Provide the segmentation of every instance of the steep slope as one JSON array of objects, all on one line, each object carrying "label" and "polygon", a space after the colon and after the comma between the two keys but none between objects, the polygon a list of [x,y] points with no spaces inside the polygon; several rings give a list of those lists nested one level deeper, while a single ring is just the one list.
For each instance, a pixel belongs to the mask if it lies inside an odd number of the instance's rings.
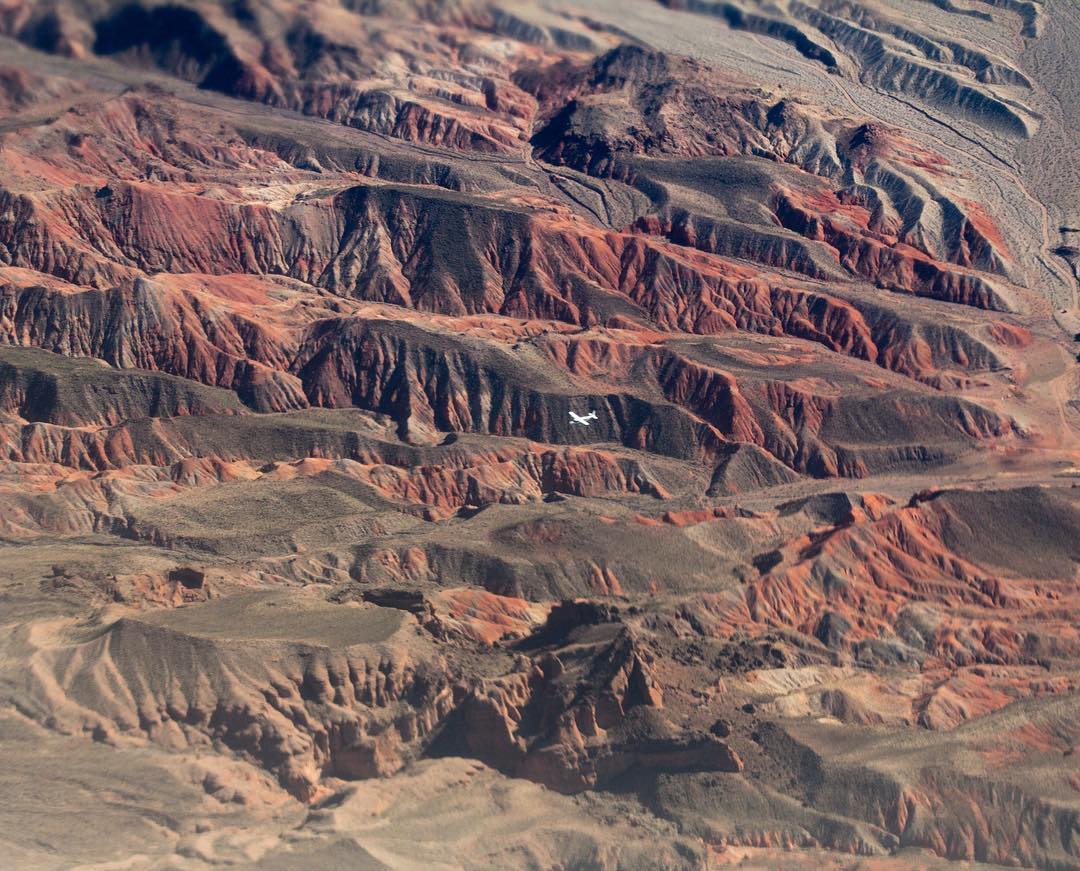
[{"label": "steep slope", "polygon": [[1074,868],[1080,863],[1077,695],[1080,691],[1077,318],[1068,143],[1074,12],[1050,2],[601,0],[291,1],[11,0],[0,11],[0,775],[0,847],[19,867],[376,868]]}]

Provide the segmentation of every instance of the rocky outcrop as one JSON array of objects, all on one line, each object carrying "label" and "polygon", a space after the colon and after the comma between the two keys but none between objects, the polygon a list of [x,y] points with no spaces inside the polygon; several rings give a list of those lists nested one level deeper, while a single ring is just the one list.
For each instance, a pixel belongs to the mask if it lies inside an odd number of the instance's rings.
[{"label": "rocky outcrop", "polygon": [[565,62],[546,69],[533,69],[518,74],[518,81],[541,100],[541,109],[550,119],[532,138],[539,155],[547,162],[573,167],[589,174],[630,178],[635,174],[630,158],[638,154],[696,157],[749,154],[796,163],[809,171],[831,176],[840,172],[840,162],[831,139],[821,122],[810,114],[781,102],[773,105],[699,61],[678,57],[626,44],[603,55],[586,67]]},{"label": "rocky outcrop", "polygon": [[118,368],[136,368],[164,372],[206,384],[234,390],[245,403],[262,412],[306,407],[308,403],[295,379],[281,370],[287,365],[287,350],[258,322],[196,298],[173,295],[141,278],[131,284],[106,290],[86,290],[75,293],[54,292],[43,286],[21,287],[8,285],[0,289],[0,317],[5,342],[36,347],[68,356],[97,357]]},{"label": "rocky outcrop", "polygon": [[[979,308],[1008,312],[1011,307],[991,283],[976,275],[943,268],[921,252],[906,250],[896,242],[861,229],[858,225],[863,215],[856,213],[852,221],[834,196],[824,195],[825,203],[809,209],[805,200],[789,193],[778,193],[775,213],[780,224],[808,238],[822,241],[835,250],[840,264],[854,273],[889,289],[913,292],[918,295]],[[966,238],[963,244],[963,259],[969,260]]]},{"label": "rocky outcrop", "polygon": [[[356,779],[388,776],[436,739],[435,750],[439,731],[463,726],[468,752],[509,773],[572,792],[604,784],[631,769],[738,771],[742,765],[736,753],[711,734],[681,734],[665,721],[638,709],[660,710],[663,694],[651,670],[652,655],[608,614],[594,614],[587,603],[563,603],[523,646],[536,663],[498,678],[468,679],[431,647],[408,641],[415,611],[400,595],[368,593],[379,605],[358,608],[261,593],[199,605],[171,617],[120,620],[89,640],[33,650],[32,667],[20,685],[5,687],[22,711],[34,717],[49,717],[54,728],[116,744],[145,740],[177,748],[215,742],[273,771],[289,791],[303,800],[317,796],[322,776]],[[323,621],[321,632],[354,639],[338,653],[304,638],[273,642],[274,658],[266,659],[258,622],[235,628],[221,622],[241,606],[274,620],[310,615]],[[440,636],[455,625],[438,613],[463,603],[460,595],[425,606],[421,615]],[[119,696],[101,693],[97,677],[107,669],[126,690]],[[558,650],[565,644],[586,645],[563,663]],[[164,681],[150,674],[164,668]]]},{"label": "rocky outcrop", "polygon": [[189,380],[148,372],[113,369],[91,360],[66,358],[32,349],[0,347],[0,411],[30,422],[75,427],[87,425],[111,426],[133,418],[239,413],[245,410],[232,392],[208,390]]},{"label": "rocky outcrop", "polygon": [[[225,644],[217,624],[199,622],[200,617],[232,612],[237,602],[198,605],[181,631],[152,620],[122,619],[88,641],[33,652],[33,664],[20,687],[8,688],[26,714],[50,718],[54,728],[116,744],[142,739],[173,747],[201,747],[214,742],[273,771],[289,791],[303,800],[314,797],[324,774],[353,778],[387,775],[402,766],[409,745],[429,735],[454,705],[453,679],[434,654],[419,662],[392,639],[404,624],[395,611],[330,608],[323,616],[360,640],[375,637],[376,645],[339,653],[313,642],[275,643],[276,657],[267,659],[256,626]],[[128,691],[118,696],[102,691],[98,677],[108,668]],[[257,611],[272,599],[256,596],[245,601]],[[153,675],[164,668],[164,681]]]},{"label": "rocky outcrop", "polygon": [[[970,513],[976,501],[962,490],[891,509],[874,500],[852,508],[820,530],[794,540],[761,563],[762,575],[747,586],[744,599],[745,616],[772,626],[788,626],[867,662],[939,660],[957,666],[979,664],[1029,664],[1072,655],[1080,640],[1063,622],[1072,595],[1065,584],[1015,576],[1017,561],[989,543],[996,521]],[[1051,510],[1059,522],[1075,523],[1075,508],[1065,494],[1016,489],[988,497],[1000,505],[1026,506],[1034,519]],[[1057,544],[1041,552],[1048,565],[1063,566],[1073,558]],[[996,610],[1007,607],[1012,617],[1002,621]],[[1047,575],[1057,575],[1058,569],[1048,569]]]},{"label": "rocky outcrop", "polygon": [[[0,11],[0,759],[12,797],[11,863],[86,867],[245,864],[697,868],[712,861],[803,867],[859,856],[882,869],[960,861],[1074,867],[1079,633],[1074,351],[1046,318],[1066,324],[1072,220],[1048,244],[1041,219],[1064,208],[1050,189],[1067,175],[1061,112],[1044,96],[1063,92],[1060,38],[1023,49],[1016,30],[1058,13],[1007,0],[962,10],[946,0],[909,9],[855,0],[595,3],[375,2],[8,0]],[[1016,151],[1034,118],[1039,107],[1046,134]],[[85,853],[67,848],[83,824]]]},{"label": "rocky outcrop", "polygon": [[733,494],[754,491],[795,481],[799,478],[790,468],[778,462],[770,455],[751,444],[734,444],[720,461],[713,473],[708,492],[709,495]]},{"label": "rocky outcrop", "polygon": [[[639,185],[662,207],[657,218],[638,223],[644,229],[655,220],[680,243],[825,277],[830,270],[794,238],[777,236],[766,223],[751,231],[741,221],[720,221],[677,209],[680,185],[708,192],[716,189],[702,184],[700,158],[744,155],[792,165],[827,180],[827,187],[807,198],[786,189],[774,211],[781,226],[835,248],[834,261],[856,275],[901,290],[971,305],[1007,308],[1009,303],[984,279],[948,268],[950,263],[1005,274],[1009,257],[1000,234],[979,207],[941,182],[946,160],[917,146],[897,131],[870,123],[821,119],[795,99],[769,100],[703,64],[625,45],[583,68],[567,63],[523,74],[520,81],[545,101],[540,109],[551,117],[532,142],[543,160],[601,177],[616,177]],[[769,183],[785,188],[801,184],[798,174],[775,172]],[[841,230],[835,217],[869,224],[872,234]],[[657,154],[699,159],[690,173],[684,163],[656,163]],[[757,163],[746,165],[742,174],[770,173]],[[635,161],[638,154],[649,154],[651,162]],[[733,177],[716,181],[731,186]]]},{"label": "rocky outcrop", "polygon": [[[92,54],[162,71],[203,88],[421,144],[485,153],[507,153],[521,142],[533,101],[509,80],[517,53],[492,64],[497,56],[464,39],[435,40],[424,9],[403,5],[392,12],[374,9],[366,27],[343,34],[328,15],[289,16],[284,22],[240,7],[207,8],[166,5],[148,8],[136,3],[116,3],[105,9],[76,5],[62,13],[48,10],[9,16],[6,32],[43,50],[72,55]],[[396,32],[395,47],[405,61],[399,70],[380,62],[387,28]],[[567,41],[592,45],[586,35],[563,29]],[[498,31],[497,16],[478,10],[488,29]],[[483,72],[470,72],[479,54],[490,64]]]},{"label": "rocky outcrop", "polygon": [[[584,603],[566,602],[556,606],[535,638],[549,648],[529,669],[480,683],[462,705],[463,729],[472,752],[499,769],[537,781],[564,793],[599,787],[633,769],[738,771],[743,766],[736,753],[711,734],[682,735],[657,713],[663,706],[663,693],[652,672],[652,655],[617,621],[617,613]],[[578,650],[564,660],[559,654],[559,644],[583,645],[589,653],[584,662]]]}]

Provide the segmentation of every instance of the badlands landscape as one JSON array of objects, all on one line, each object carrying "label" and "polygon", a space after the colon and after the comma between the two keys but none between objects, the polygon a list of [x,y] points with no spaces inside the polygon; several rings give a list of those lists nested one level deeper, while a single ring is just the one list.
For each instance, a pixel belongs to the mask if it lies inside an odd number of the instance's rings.
[{"label": "badlands landscape", "polygon": [[1080,6],[1058,0],[0,0],[0,852],[11,869],[817,869],[1080,868],[1080,313]]}]

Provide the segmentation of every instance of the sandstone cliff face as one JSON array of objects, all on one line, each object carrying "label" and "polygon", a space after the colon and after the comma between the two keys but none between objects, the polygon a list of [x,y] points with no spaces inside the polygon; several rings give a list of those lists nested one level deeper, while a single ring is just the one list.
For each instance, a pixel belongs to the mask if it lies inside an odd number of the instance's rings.
[{"label": "sandstone cliff face", "polygon": [[[834,808],[859,809],[855,815],[879,830],[891,834],[897,845],[925,847],[957,859],[992,862],[1020,856],[1035,864],[1068,866],[1070,848],[1060,833],[1075,827],[1075,811],[1028,796],[1020,785],[998,786],[976,777],[960,775],[933,767],[920,771],[861,770],[846,760],[830,764],[815,752],[815,738],[824,737],[825,728],[815,734],[813,728],[796,737],[771,730],[761,737],[769,752],[812,777],[814,793]],[[1005,794],[1009,794],[1008,811],[1001,805]]]},{"label": "sandstone cliff face", "polygon": [[[309,421],[265,420],[250,428],[245,419],[201,417],[196,421],[148,421],[90,432],[35,424],[0,428],[6,438],[3,459],[39,471],[50,484],[25,493],[12,486],[0,518],[11,536],[23,538],[47,532],[70,534],[104,531],[171,546],[181,543],[167,522],[141,521],[139,506],[171,502],[202,489],[244,482],[339,482],[374,504],[434,522],[494,505],[525,505],[567,494],[585,498],[630,493],[662,500],[669,493],[638,459],[584,448],[553,449],[523,442],[497,450],[471,445],[407,450],[373,435],[365,438],[345,426],[374,428],[371,419],[348,413]],[[289,459],[299,452],[308,456],[301,460]]]}]

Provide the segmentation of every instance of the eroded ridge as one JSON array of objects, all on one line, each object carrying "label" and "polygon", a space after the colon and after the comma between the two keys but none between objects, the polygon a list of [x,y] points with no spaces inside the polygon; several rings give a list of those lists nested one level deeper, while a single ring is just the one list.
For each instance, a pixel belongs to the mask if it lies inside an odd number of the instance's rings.
[{"label": "eroded ridge", "polygon": [[0,11],[0,764],[6,779],[0,838],[17,867],[312,867],[819,868],[1076,867],[1080,860],[1077,411],[1074,213],[1069,213],[1069,75],[1061,34],[1080,33],[1075,12],[1049,2],[703,2],[279,2],[14,2]]}]

